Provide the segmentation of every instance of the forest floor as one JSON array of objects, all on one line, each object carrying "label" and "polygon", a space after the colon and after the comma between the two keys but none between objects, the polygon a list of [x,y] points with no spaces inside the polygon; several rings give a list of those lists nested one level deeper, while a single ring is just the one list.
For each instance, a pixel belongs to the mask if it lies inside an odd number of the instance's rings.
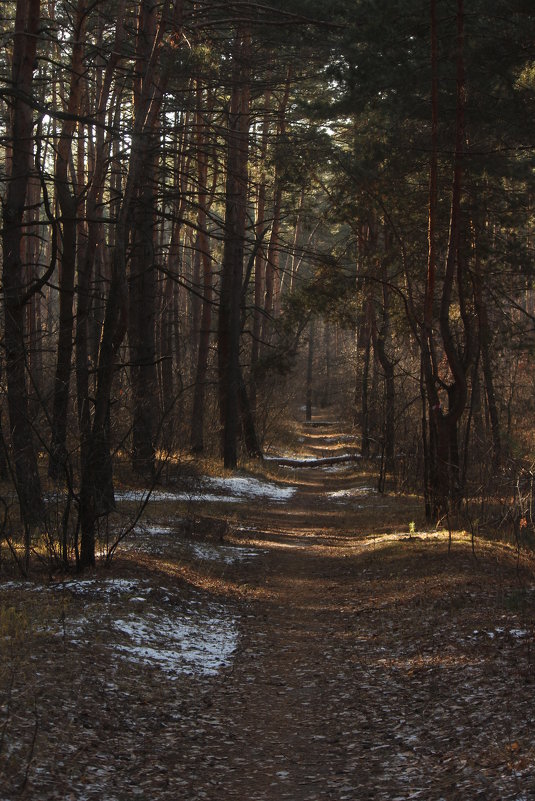
[{"label": "forest floor", "polygon": [[[137,527],[110,565],[87,576],[26,583],[0,576],[0,800],[123,801],[139,798],[148,801],[375,801],[442,800],[527,801],[535,798],[535,578],[533,561],[502,545],[476,541],[474,556],[469,535],[455,533],[449,551],[447,534],[419,526],[420,500],[375,493],[373,479],[355,462],[294,468],[267,463],[270,476],[243,485],[278,490],[212,501],[207,521],[205,503],[198,502],[204,517],[187,536],[176,523],[170,498],[149,505],[144,525]],[[345,450],[340,433],[333,425],[302,429],[299,457],[326,456]]]}]

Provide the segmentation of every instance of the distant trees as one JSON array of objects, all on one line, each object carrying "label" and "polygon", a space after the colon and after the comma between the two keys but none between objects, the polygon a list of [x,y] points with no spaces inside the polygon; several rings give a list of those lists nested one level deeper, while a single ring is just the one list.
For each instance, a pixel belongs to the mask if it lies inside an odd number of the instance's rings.
[{"label": "distant trees", "polygon": [[[525,284],[530,257],[527,248],[533,219],[524,214],[531,134],[522,123],[520,77],[525,69],[527,19],[523,3],[502,2],[491,10],[480,4],[467,15],[462,0],[439,5],[432,0],[388,7],[388,19],[379,11],[366,17],[367,2],[361,4],[355,28],[348,33],[345,55],[331,66],[343,90],[336,95],[329,114],[348,114],[344,138],[339,139],[337,203],[344,220],[351,214],[363,300],[360,320],[363,450],[370,439],[370,419],[368,383],[370,342],[385,385],[383,431],[375,434],[386,449],[392,438],[395,389],[409,368],[416,388],[420,366],[423,403],[421,472],[428,516],[436,519],[457,509],[468,491],[467,478],[477,470],[486,447],[492,455],[487,462],[496,476],[505,457],[496,390],[502,344],[491,330],[493,325],[509,331],[510,317],[503,303],[496,302],[507,283],[510,298]],[[373,335],[381,318],[388,331],[395,319],[397,340],[416,344],[420,360],[406,361],[412,350],[396,356],[394,341]],[[473,418],[488,420],[488,443],[474,438]],[[491,71],[487,57],[490,40],[504,59]],[[389,235],[370,236],[378,220]],[[518,213],[513,227],[506,209],[514,206]],[[519,334],[523,329],[520,303],[516,313]],[[491,365],[489,343],[496,349]],[[387,294],[370,288],[381,284]],[[390,449],[389,465],[396,464]],[[508,20],[504,29],[498,21]]]},{"label": "distant trees", "polygon": [[[267,168],[279,138],[292,85],[289,68],[296,47],[281,25],[286,17],[307,29],[306,14],[248,4],[239,9],[172,1],[159,5],[149,0],[128,0],[92,5],[80,0],[72,8],[59,0],[45,7],[33,0],[6,3],[1,32],[7,47],[1,67],[2,140],[5,168],[2,178],[3,216],[3,332],[8,454],[13,463],[20,508],[28,530],[44,521],[40,468],[45,452],[50,478],[66,485],[76,512],[70,541],[80,568],[94,563],[99,521],[114,508],[113,460],[118,451],[130,453],[133,470],[151,481],[158,475],[161,456],[189,445],[196,454],[206,448],[206,404],[219,403],[221,432],[212,426],[210,448],[220,437],[222,458],[227,466],[236,466],[242,434],[247,454],[261,454],[249,393],[261,338],[268,319],[281,312],[274,298],[281,247],[282,184]],[[283,56],[274,64],[272,47],[278,42]],[[262,115],[262,134],[256,126],[256,114]]]}]

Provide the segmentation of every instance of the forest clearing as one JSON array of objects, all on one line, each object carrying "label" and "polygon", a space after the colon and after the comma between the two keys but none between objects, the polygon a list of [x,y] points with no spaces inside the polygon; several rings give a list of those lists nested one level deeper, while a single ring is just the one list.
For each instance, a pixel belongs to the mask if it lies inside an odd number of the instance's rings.
[{"label": "forest clearing", "polygon": [[[526,801],[535,797],[535,652],[535,558],[505,545],[472,538],[465,532],[454,532],[449,549],[447,532],[422,526],[419,500],[376,493],[373,473],[352,461],[335,465],[266,469],[268,477],[243,479],[242,494],[202,502],[202,527],[185,532],[169,492],[148,505],[144,522],[126,539],[109,565],[81,577],[62,575],[26,583],[16,579],[2,583],[0,799],[121,801],[125,798],[294,801],[384,799]],[[334,452],[341,433],[334,427],[303,428],[300,458]]]}]

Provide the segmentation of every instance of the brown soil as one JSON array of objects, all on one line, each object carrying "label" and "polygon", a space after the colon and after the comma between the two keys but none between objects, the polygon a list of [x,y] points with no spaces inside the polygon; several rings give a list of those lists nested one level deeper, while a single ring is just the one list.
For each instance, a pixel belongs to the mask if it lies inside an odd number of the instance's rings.
[{"label": "brown soil", "polygon": [[[149,580],[151,614],[164,611],[171,616],[188,600],[223,604],[238,622],[239,641],[230,663],[215,675],[183,674],[171,680],[159,667],[123,661],[108,647],[114,636],[113,618],[136,606],[135,591],[122,601],[78,596],[70,584],[57,590],[0,585],[3,609],[14,608],[19,618],[4,623],[0,719],[0,799],[55,799],[259,801],[472,800],[498,801],[535,799],[535,596],[532,564],[505,547],[477,542],[474,557],[468,536],[456,535],[449,553],[447,535],[420,531],[409,538],[409,521],[418,520],[418,502],[369,492],[371,481],[352,464],[338,471],[316,468],[279,471],[279,478],[300,489],[287,504],[236,504],[225,541],[259,550],[257,558],[229,564],[186,557],[172,530],[152,550],[144,540],[115,560],[106,576]],[[75,636],[73,622],[84,610],[92,621],[91,638]],[[335,501],[327,493],[361,485],[360,496]]]}]

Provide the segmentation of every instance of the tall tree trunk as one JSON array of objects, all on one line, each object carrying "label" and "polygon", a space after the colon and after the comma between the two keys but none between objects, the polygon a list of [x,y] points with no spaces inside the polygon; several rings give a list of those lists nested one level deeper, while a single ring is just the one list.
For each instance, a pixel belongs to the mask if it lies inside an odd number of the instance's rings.
[{"label": "tall tree trunk", "polygon": [[240,366],[238,394],[244,443],[247,454],[250,458],[258,459],[262,457],[262,452],[256,431],[255,423],[245,382],[242,371]]},{"label": "tall tree trunk", "polygon": [[324,325],[323,337],[324,345],[324,367],[322,387],[320,403],[321,408],[325,408],[329,406],[331,398],[331,329],[327,320]]},{"label": "tall tree trunk", "polygon": [[370,454],[370,414],[369,391],[370,376],[371,354],[371,334],[367,326],[364,344],[364,352],[361,387],[361,454],[363,458],[369,458]]},{"label": "tall tree trunk", "polygon": [[483,279],[478,244],[476,240],[474,244],[475,256],[475,267],[473,276],[474,294],[474,301],[478,324],[479,343],[486,396],[487,400],[492,441],[492,468],[494,473],[498,472],[503,459],[501,426],[496,399],[492,359],[492,336],[491,327],[488,317],[488,312],[483,290]]},{"label": "tall tree trunk", "polygon": [[[459,484],[460,464],[458,445],[458,425],[466,406],[467,394],[467,374],[475,355],[475,343],[470,316],[466,309],[465,288],[466,268],[460,249],[461,209],[465,139],[464,7],[463,0],[457,0],[456,69],[457,73],[456,100],[455,141],[450,219],[445,271],[440,303],[439,324],[443,348],[453,380],[446,388],[448,396],[448,407],[446,412],[441,406],[438,390],[440,382],[433,341],[432,323],[436,265],[437,185],[438,131],[438,43],[436,9],[436,0],[431,0],[432,78],[432,147],[430,171],[429,224],[428,238],[429,242],[428,269],[424,309],[423,331],[421,341],[425,379],[429,405],[429,418],[432,446],[430,453],[435,457],[430,466],[430,487],[433,494],[434,515],[438,518],[459,502],[462,490]],[[451,327],[450,313],[455,282],[457,287],[464,332],[464,351],[462,355]]]},{"label": "tall tree trunk", "polygon": [[394,362],[387,353],[387,342],[390,337],[390,289],[388,284],[384,259],[381,269],[383,287],[382,320],[378,332],[374,321],[373,330],[374,350],[384,373],[385,388],[384,405],[384,419],[383,434],[385,465],[385,473],[391,474],[395,473],[395,383]]},{"label": "tall tree trunk", "polygon": [[309,325],[308,347],[307,354],[306,380],[305,389],[305,420],[309,423],[312,419],[313,369],[314,361],[315,339],[315,323],[313,319]]},{"label": "tall tree trunk", "polygon": [[66,444],[74,322],[73,306],[77,241],[77,200],[68,176],[69,163],[72,157],[72,142],[76,125],[76,116],[79,112],[82,96],[84,23],[86,9],[84,0],[79,0],[73,34],[73,48],[70,72],[71,78],[67,109],[68,119],[64,121],[57,148],[54,182],[61,216],[62,239],[61,264],[59,287],[59,326],[52,420],[52,436],[49,463],[49,475],[57,480],[66,468],[67,454]]},{"label": "tall tree trunk", "polygon": [[[95,365],[98,358],[98,348],[91,348],[90,327],[90,317],[92,298],[92,284],[96,271],[96,266],[101,260],[99,245],[103,236],[104,226],[102,222],[101,205],[111,143],[104,138],[104,124],[113,75],[119,60],[124,36],[123,13],[124,0],[121,0],[118,10],[114,47],[103,75],[96,73],[98,86],[96,140],[93,168],[86,201],[87,215],[87,237],[82,258],[78,266],[78,288],[75,337],[75,357],[78,424],[80,433],[80,494],[79,519],[82,536],[82,550],[79,561],[80,570],[95,563],[95,526],[97,518],[108,511],[114,500],[108,489],[107,500],[103,503],[102,492],[97,490],[99,478],[110,482],[109,466],[106,461],[104,473],[98,478],[99,462],[95,463],[95,445],[92,424],[92,407],[94,400],[90,384],[90,359]],[[102,30],[96,33],[102,38]]]},{"label": "tall tree trunk", "polygon": [[227,138],[228,146],[226,192],[225,235],[220,294],[218,333],[218,366],[220,414],[222,433],[221,451],[225,467],[236,468],[238,455],[237,446],[239,422],[239,406],[241,310],[244,244],[247,208],[250,86],[250,32],[241,26],[236,33],[234,45],[234,65]]},{"label": "tall tree trunk", "polygon": [[200,327],[198,338],[197,358],[190,435],[190,448],[192,453],[202,453],[204,448],[205,387],[208,365],[211,328],[213,295],[210,244],[206,228],[207,214],[209,206],[208,189],[208,179],[207,124],[201,109],[203,94],[198,92],[197,131],[196,143],[197,147],[197,175],[198,185],[197,246],[202,272],[202,303],[200,311]]},{"label": "tall tree trunk", "polygon": [[[250,378],[250,402],[253,415],[256,413],[257,403],[258,377],[257,373],[261,339],[263,303],[265,287],[266,253],[262,243],[258,248],[255,259],[254,272],[254,302],[252,332]],[[271,95],[269,90],[264,93],[264,114],[260,152],[260,160],[262,167],[258,190],[255,230],[256,241],[262,241],[265,233],[266,179],[265,165],[267,158],[269,127],[269,107]]]},{"label": "tall tree trunk", "polygon": [[146,124],[152,93],[144,83],[153,79],[150,67],[151,52],[155,39],[157,21],[155,0],[143,0],[139,11],[134,86],[134,126],[139,130],[139,157],[144,167],[142,181],[138,183],[137,178],[133,188],[130,266],[129,273],[129,301],[128,332],[130,359],[130,374],[132,390],[132,465],[136,472],[150,479],[154,476],[155,467],[154,424],[157,419],[157,392],[155,330],[156,280],[155,276],[154,237],[155,187],[157,164],[157,117],[152,118],[153,127],[149,128]]},{"label": "tall tree trunk", "polygon": [[129,275],[129,337],[133,412],[132,429],[132,456],[134,471],[151,479],[155,470],[155,427],[157,423],[159,407],[157,389],[155,331],[156,277],[154,251],[154,208],[155,204],[154,183],[154,153],[148,151],[144,160],[146,167],[144,183],[135,203],[132,217],[135,225]]},{"label": "tall tree trunk", "polygon": [[[29,383],[29,409],[31,418],[36,421],[43,409],[43,367],[42,358],[44,347],[42,339],[43,335],[41,321],[41,302],[40,293],[36,292],[30,297],[26,306],[26,325]],[[27,195],[27,209],[25,217],[26,235],[24,239],[24,265],[26,273],[25,281],[29,287],[39,280],[39,256],[41,231],[39,218],[40,214],[41,186],[39,178],[32,169],[29,181]]]},{"label": "tall tree trunk", "polygon": [[[265,350],[270,345],[273,318],[277,315],[280,304],[280,275],[279,271],[280,249],[280,229],[282,198],[282,183],[279,169],[276,164],[275,170],[273,196],[273,218],[265,268],[265,283],[264,310],[261,335],[262,346]],[[279,105],[278,114],[277,138],[280,142],[286,134],[286,115],[291,83],[291,68],[289,68],[286,80],[284,93]]]},{"label": "tall tree trunk", "polygon": [[30,297],[21,259],[21,248],[23,240],[23,221],[28,184],[33,156],[33,122],[31,106],[24,100],[32,96],[33,76],[40,25],[40,0],[18,0],[16,8],[15,33],[13,44],[12,85],[18,90],[13,99],[10,138],[11,155],[7,189],[3,209],[3,229],[2,233],[3,261],[2,275],[4,303],[4,333],[9,424],[15,467],[16,486],[22,517],[28,527],[41,521],[44,512],[41,494],[41,487],[32,426],[30,421],[26,378],[27,356],[24,332],[25,307]]}]

